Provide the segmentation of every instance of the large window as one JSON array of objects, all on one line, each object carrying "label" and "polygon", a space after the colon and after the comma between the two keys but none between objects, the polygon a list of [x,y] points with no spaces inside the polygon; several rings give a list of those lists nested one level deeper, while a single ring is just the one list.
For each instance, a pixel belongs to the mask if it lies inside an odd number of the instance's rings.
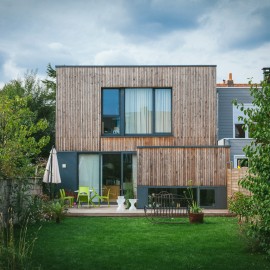
[{"label": "large window", "polygon": [[139,88],[109,89],[107,88],[102,90],[102,134],[105,135],[115,136],[134,135],[162,135],[171,134],[172,130],[172,113],[171,88]]}]

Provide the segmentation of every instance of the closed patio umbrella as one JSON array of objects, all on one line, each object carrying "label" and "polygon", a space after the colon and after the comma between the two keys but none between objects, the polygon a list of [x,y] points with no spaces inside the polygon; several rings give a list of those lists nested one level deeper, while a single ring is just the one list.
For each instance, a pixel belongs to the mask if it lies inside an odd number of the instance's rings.
[{"label": "closed patio umbrella", "polygon": [[[50,152],[50,155],[48,160],[43,178],[43,182],[46,183],[53,184],[57,184],[61,183],[60,173],[59,168],[57,156],[57,152],[54,146]],[[51,186],[50,188],[50,194],[51,192]]]}]

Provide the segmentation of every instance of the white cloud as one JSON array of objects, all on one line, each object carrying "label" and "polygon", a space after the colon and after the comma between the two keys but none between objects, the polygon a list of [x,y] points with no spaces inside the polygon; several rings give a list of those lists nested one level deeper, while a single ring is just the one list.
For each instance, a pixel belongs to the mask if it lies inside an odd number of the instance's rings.
[{"label": "white cloud", "polygon": [[122,0],[108,1],[80,0],[74,1],[66,0],[64,5],[58,1],[13,0],[11,5],[9,1],[4,1],[0,7],[0,29],[1,33],[0,56],[0,81],[6,82],[19,76],[27,70],[38,68],[38,74],[45,77],[47,64],[57,65],[126,64],[133,65],[161,64],[197,65],[195,64],[217,65],[217,81],[227,78],[229,72],[232,72],[236,82],[246,82],[246,78],[253,77],[257,82],[262,79],[262,67],[269,66],[270,60],[269,28],[267,8],[270,8],[270,2],[266,1],[246,0],[233,0],[204,1],[198,0],[188,1],[172,0],[168,1],[164,0],[140,0],[130,1]]},{"label": "white cloud", "polygon": [[3,68],[4,73],[5,77],[16,79],[22,77],[24,75],[25,71],[23,68],[17,66],[17,64],[13,61],[15,60],[10,59],[4,63]]}]

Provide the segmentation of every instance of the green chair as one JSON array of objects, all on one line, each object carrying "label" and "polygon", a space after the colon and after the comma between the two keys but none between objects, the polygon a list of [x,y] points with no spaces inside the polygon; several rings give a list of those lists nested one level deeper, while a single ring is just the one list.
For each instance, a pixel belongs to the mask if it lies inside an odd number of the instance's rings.
[{"label": "green chair", "polygon": [[79,208],[82,204],[83,203],[87,203],[88,207],[89,207],[90,198],[89,187],[87,186],[80,186],[78,191],[77,202]]},{"label": "green chair", "polygon": [[107,191],[107,195],[99,195],[93,188],[93,193],[96,195],[94,195],[97,199],[98,197],[98,203],[100,207],[100,202],[106,200],[108,202],[108,206],[110,206],[110,189],[106,189]]},{"label": "green chair", "polygon": [[69,206],[72,207],[74,202],[74,197],[72,196],[66,196],[65,191],[64,189],[60,189],[60,200],[64,203],[62,204],[66,203],[64,202],[68,200],[69,202]]}]

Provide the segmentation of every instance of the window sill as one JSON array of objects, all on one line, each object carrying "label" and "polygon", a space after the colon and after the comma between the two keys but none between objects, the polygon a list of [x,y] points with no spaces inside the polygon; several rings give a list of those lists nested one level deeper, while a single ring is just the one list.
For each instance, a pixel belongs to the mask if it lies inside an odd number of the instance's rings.
[{"label": "window sill", "polygon": [[173,134],[147,134],[145,135],[141,134],[143,135],[138,134],[134,134],[132,135],[102,135],[99,137],[104,138],[135,138],[140,137],[138,138],[149,137],[147,138],[152,137],[150,138],[155,137],[173,137]]}]

